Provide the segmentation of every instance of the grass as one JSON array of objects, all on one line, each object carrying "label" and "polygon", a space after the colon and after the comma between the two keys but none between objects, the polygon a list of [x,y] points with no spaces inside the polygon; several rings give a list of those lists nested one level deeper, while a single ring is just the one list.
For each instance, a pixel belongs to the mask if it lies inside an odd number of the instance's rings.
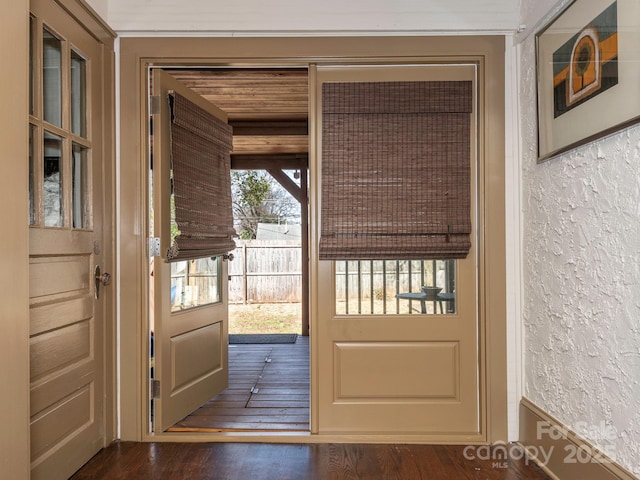
[{"label": "grass", "polygon": [[[246,334],[253,333],[257,334],[268,333],[301,333],[301,303],[263,303],[261,304],[229,304],[229,334]],[[411,313],[409,309],[409,302],[405,300],[399,301],[399,311],[396,311],[396,299],[390,299],[387,304],[387,314],[397,314],[420,313],[420,302],[416,301],[411,302]],[[374,313],[383,314],[383,301],[374,299]],[[367,298],[362,305],[362,314],[371,314],[370,302]],[[338,314],[344,314],[345,308],[344,302],[339,302],[337,308]],[[357,302],[350,301],[350,313],[357,313]],[[428,313],[433,313],[433,302],[427,302]]]},{"label": "grass", "polygon": [[301,303],[266,303],[264,304],[229,304],[229,334],[268,333],[301,333]]}]

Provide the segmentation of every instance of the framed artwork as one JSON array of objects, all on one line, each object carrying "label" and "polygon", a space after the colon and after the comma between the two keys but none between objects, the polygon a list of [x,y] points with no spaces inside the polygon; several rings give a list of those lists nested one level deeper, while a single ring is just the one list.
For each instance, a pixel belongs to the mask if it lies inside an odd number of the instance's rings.
[{"label": "framed artwork", "polygon": [[640,0],[574,0],[536,36],[538,112],[538,161],[540,162],[640,121]]}]

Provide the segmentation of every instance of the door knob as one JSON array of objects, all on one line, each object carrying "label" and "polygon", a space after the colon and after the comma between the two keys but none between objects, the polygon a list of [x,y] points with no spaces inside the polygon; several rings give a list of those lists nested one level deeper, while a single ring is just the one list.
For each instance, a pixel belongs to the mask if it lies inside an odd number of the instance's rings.
[{"label": "door knob", "polygon": [[99,299],[99,295],[100,285],[106,286],[110,284],[112,279],[112,275],[106,272],[102,273],[101,272],[99,265],[96,265],[95,270],[95,299]]}]

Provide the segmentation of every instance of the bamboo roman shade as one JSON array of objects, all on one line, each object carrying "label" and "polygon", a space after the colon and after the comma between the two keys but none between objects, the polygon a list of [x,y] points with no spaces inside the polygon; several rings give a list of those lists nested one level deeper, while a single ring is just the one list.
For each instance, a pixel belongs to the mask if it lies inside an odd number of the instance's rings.
[{"label": "bamboo roman shade", "polygon": [[468,81],[413,81],[409,82],[392,82],[324,83],[322,87],[322,180],[320,260],[372,259],[453,259],[466,257],[470,248],[471,219],[470,190],[470,128],[472,105],[472,83]]},{"label": "bamboo roman shade", "polygon": [[175,201],[175,218],[179,232],[167,254],[167,261],[177,261],[224,254],[234,249],[235,245],[232,239],[235,235],[232,212],[230,177],[230,152],[232,148],[232,128],[225,123],[177,93],[171,93],[169,99],[171,114],[171,165],[173,176],[173,189]]}]

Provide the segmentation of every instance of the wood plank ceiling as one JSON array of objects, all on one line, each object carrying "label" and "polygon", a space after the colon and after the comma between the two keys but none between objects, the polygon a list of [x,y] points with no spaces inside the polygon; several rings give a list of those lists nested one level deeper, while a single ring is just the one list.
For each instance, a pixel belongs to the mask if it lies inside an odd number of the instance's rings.
[{"label": "wood plank ceiling", "polygon": [[209,69],[186,69],[168,70],[169,73],[188,87],[227,113],[230,124],[234,130],[232,161],[233,168],[264,168],[264,161],[271,167],[288,168],[287,165],[298,165],[302,158],[306,164],[308,151],[308,71],[303,68],[211,68]]}]

